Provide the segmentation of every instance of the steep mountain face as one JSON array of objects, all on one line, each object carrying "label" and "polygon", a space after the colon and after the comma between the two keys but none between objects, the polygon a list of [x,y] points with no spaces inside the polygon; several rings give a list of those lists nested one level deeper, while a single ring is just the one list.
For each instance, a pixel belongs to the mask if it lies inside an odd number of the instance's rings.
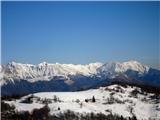
[{"label": "steep mountain face", "polygon": [[44,62],[37,65],[25,64],[18,63],[12,62],[3,67],[3,71],[5,80],[6,79],[26,79],[30,80],[31,79],[38,80],[42,79],[44,80],[48,80],[52,79],[53,76],[64,76],[80,74],[87,76],[91,75],[92,74],[96,73],[96,69],[102,65],[101,63],[93,63],[86,65],[82,65],[64,64],[55,63],[57,64],[51,64]]},{"label": "steep mountain face", "polygon": [[22,94],[26,94],[34,92],[45,91],[74,91],[78,90],[91,88],[103,85],[104,84],[109,84],[114,80],[118,80],[123,82],[127,82],[141,84],[145,84],[153,86],[160,86],[160,71],[155,69],[150,68],[136,61],[128,61],[130,62],[125,62],[121,63],[117,62],[109,62],[105,64],[99,63],[93,63],[86,65],[61,64],[57,63],[55,64],[51,64],[44,62],[37,65],[28,64],[24,64],[12,62],[1,66],[1,74],[3,74],[2,80],[1,81],[2,95]]}]

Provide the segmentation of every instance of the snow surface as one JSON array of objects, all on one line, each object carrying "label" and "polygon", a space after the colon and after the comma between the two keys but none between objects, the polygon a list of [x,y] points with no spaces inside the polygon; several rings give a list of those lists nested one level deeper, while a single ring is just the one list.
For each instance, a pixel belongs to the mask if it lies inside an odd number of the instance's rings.
[{"label": "snow surface", "polygon": [[[136,89],[136,90],[141,91],[140,88],[127,86],[127,88],[117,85],[110,85],[112,86],[105,87],[101,87],[98,89],[92,89],[84,91],[74,92],[45,92],[37,93],[33,94],[34,98],[33,99],[33,103],[29,104],[25,103],[21,103],[21,101],[30,96],[32,95],[30,95],[20,98],[22,99],[10,101],[6,101],[7,103],[15,105],[17,111],[24,111],[26,110],[31,112],[35,108],[40,108],[44,106],[40,101],[41,100],[48,99],[52,101],[53,102],[48,104],[48,105],[50,109],[50,114],[54,114],[57,115],[64,112],[68,110],[74,111],[76,113],[85,114],[93,112],[96,113],[102,113],[107,115],[111,112],[114,114],[122,115],[123,117],[127,117],[135,115],[139,120],[144,119],[149,119],[149,118],[153,119],[153,118],[157,120],[160,119],[160,108],[160,101],[156,102],[154,99],[150,99],[150,96],[154,95],[153,94],[149,93],[142,94],[138,93],[137,97],[131,96],[131,92]],[[122,102],[123,103],[115,102],[110,104],[108,103],[108,99],[110,99],[113,98]],[[90,101],[94,95],[96,101],[95,103]],[[57,102],[53,100],[55,95],[59,100]],[[85,98],[89,100],[89,102],[85,102]],[[40,98],[40,100],[36,100],[36,98]],[[60,110],[57,110],[59,106]],[[131,114],[131,108],[133,109]]]}]

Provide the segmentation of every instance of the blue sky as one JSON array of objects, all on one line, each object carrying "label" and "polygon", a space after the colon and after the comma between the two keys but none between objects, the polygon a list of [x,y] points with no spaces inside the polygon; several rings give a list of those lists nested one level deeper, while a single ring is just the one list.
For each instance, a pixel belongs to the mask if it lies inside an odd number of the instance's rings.
[{"label": "blue sky", "polygon": [[158,17],[160,13],[158,9],[159,2],[3,2],[2,5],[2,63],[7,63],[11,61],[36,64],[44,61],[52,63],[58,62],[61,63],[87,64],[93,62],[121,61],[136,60],[154,67],[158,67],[158,56],[160,56],[159,49],[160,44],[159,43],[160,38],[158,38],[159,28]]}]

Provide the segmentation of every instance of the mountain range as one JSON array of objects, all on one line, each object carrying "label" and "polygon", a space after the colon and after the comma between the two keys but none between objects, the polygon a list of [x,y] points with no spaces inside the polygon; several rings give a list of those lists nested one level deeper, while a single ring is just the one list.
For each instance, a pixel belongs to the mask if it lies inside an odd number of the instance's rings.
[{"label": "mountain range", "polygon": [[102,63],[92,63],[84,65],[76,64],[78,65],[70,64],[62,64],[58,63],[52,64],[44,62],[37,65],[17,63],[15,62],[11,62],[5,65],[1,65],[0,67],[1,73],[1,92],[2,96],[5,95],[22,94],[26,94],[38,92],[61,91],[75,91],[79,90],[92,88],[105,85],[110,84],[115,81],[145,85],[160,87],[160,70],[151,68],[136,61],[129,61],[127,62],[108,62],[104,64]]}]

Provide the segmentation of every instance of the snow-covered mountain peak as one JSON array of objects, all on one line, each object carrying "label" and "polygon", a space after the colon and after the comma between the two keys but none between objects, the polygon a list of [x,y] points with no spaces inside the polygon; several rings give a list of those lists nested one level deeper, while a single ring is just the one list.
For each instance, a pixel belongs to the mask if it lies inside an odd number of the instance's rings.
[{"label": "snow-covered mountain peak", "polygon": [[7,67],[17,67],[30,66],[35,66],[31,64],[18,63],[18,62],[11,61],[13,62],[9,62],[6,66]]},{"label": "snow-covered mountain peak", "polygon": [[48,63],[44,61],[44,62],[38,64],[39,66],[43,66],[48,64]]},{"label": "snow-covered mountain peak", "polygon": [[124,73],[129,70],[135,71],[139,73],[139,74],[143,74],[148,72],[149,68],[149,67],[142,64],[136,61],[130,61],[126,62],[121,62],[123,63],[117,62],[108,62],[100,67],[100,68],[97,69],[97,72],[103,76],[106,76],[110,78],[114,78],[117,74],[122,73]]},{"label": "snow-covered mountain peak", "polygon": [[122,63],[123,65],[126,69],[130,69],[136,71],[140,71],[138,72],[144,73],[148,72],[149,68],[148,66],[144,65],[137,61],[127,61],[129,62],[124,62]]}]

